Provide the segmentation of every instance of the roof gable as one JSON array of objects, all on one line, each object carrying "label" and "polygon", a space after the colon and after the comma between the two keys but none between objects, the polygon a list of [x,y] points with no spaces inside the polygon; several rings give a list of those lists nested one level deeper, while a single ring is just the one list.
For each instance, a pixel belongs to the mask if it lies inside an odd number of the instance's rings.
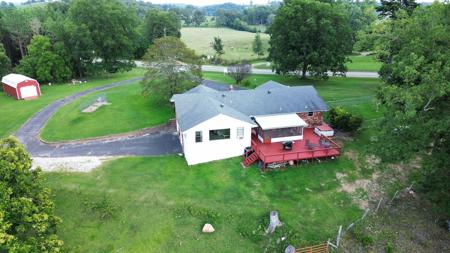
[{"label": "roof gable", "polygon": [[36,81],[36,80],[20,74],[16,74],[12,73],[5,76],[4,75],[1,82],[10,86],[16,88],[18,84],[24,81],[33,80],[31,81]]}]

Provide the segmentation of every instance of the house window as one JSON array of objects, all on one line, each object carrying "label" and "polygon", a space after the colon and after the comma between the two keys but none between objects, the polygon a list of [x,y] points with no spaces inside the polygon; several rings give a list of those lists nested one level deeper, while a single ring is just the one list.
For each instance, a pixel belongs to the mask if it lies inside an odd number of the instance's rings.
[{"label": "house window", "polygon": [[196,131],[195,134],[195,142],[198,143],[202,142],[202,131]]},{"label": "house window", "polygon": [[308,112],[308,115],[309,117],[314,116],[314,112]]},{"label": "house window", "polygon": [[242,127],[238,127],[237,130],[237,138],[239,139],[243,139],[244,137],[244,128]]},{"label": "house window", "polygon": [[229,129],[224,129],[210,130],[209,133],[209,140],[217,140],[226,139],[230,139],[230,129],[228,128]]}]

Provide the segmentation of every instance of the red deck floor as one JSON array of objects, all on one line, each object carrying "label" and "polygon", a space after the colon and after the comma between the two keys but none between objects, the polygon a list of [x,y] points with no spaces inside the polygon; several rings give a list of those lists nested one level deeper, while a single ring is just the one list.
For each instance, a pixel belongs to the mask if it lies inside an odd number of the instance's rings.
[{"label": "red deck floor", "polygon": [[[301,160],[317,158],[321,158],[332,157],[340,155],[340,151],[341,147],[333,141],[328,139],[328,140],[332,145],[329,147],[325,147],[320,145],[320,137],[316,134],[314,132],[312,128],[305,128],[303,134],[303,140],[299,140],[294,143],[292,150],[284,150],[282,143],[269,143],[267,144],[261,143],[255,136],[252,140],[252,147],[258,155],[259,157],[265,164],[277,162],[284,162]],[[311,148],[307,146],[307,140],[315,147]]]}]

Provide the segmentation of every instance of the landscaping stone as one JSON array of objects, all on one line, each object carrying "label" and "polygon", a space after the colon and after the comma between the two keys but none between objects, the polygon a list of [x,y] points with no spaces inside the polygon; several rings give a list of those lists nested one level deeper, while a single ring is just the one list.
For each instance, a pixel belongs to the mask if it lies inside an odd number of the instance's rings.
[{"label": "landscaping stone", "polygon": [[215,230],[213,226],[211,224],[207,223],[203,226],[202,232],[205,233],[213,233]]}]

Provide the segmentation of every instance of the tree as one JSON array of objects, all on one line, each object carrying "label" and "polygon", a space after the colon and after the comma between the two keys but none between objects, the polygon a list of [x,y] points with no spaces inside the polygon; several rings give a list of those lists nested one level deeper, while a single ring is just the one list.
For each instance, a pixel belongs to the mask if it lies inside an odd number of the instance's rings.
[{"label": "tree", "polygon": [[219,37],[214,37],[213,40],[210,45],[216,53],[216,54],[220,59],[220,56],[224,54],[224,46],[221,38]]},{"label": "tree", "polygon": [[8,74],[11,70],[11,64],[10,60],[5,53],[5,51],[3,47],[4,46],[0,44],[0,77],[2,77]]},{"label": "tree", "polygon": [[253,52],[259,56],[264,55],[264,52],[261,38],[259,33],[258,32],[255,36],[252,46]]},{"label": "tree", "polygon": [[142,94],[147,96],[151,95],[153,99],[159,100],[159,102],[168,102],[170,97],[175,94],[183,92],[192,87],[201,80],[201,69],[199,64],[199,60],[194,51],[190,49],[178,38],[170,36],[156,39],[145,55],[144,59],[149,62],[150,67],[142,82]]},{"label": "tree", "polygon": [[381,0],[381,4],[380,5],[376,7],[376,9],[380,16],[385,17],[391,18],[395,19],[397,16],[397,12],[401,9],[405,10],[410,15],[411,15],[413,11],[418,5],[415,1],[416,0]]},{"label": "tree", "polygon": [[347,17],[342,10],[340,5],[333,5],[321,2],[308,0],[291,0],[285,2],[279,9],[277,14],[273,22],[268,31],[271,36],[270,41],[269,59],[273,61],[273,66],[277,73],[299,73],[305,79],[307,71],[312,76],[323,78],[328,78],[327,71],[331,71],[334,74],[343,74],[346,70],[345,62],[347,61],[346,55],[351,52],[352,47],[351,38],[351,29]]},{"label": "tree", "polygon": [[[108,72],[116,72],[123,69],[130,69],[133,64],[132,61],[135,43],[137,39],[136,26],[138,25],[136,12],[132,9],[127,7],[117,0],[98,0],[94,1],[86,0],[73,0],[68,11],[71,24],[77,26],[70,29],[81,31],[84,36],[90,36],[82,41],[88,40],[92,41],[93,50],[95,57],[102,60],[97,62],[100,67]],[[72,33],[73,37],[77,35]]]},{"label": "tree", "polygon": [[10,35],[11,39],[16,43],[19,48],[22,59],[26,54],[26,46],[32,35],[32,32],[30,24],[31,20],[30,16],[28,16],[26,10],[21,8],[17,9],[8,9],[5,14],[3,18],[3,22],[6,29]]},{"label": "tree", "polygon": [[236,84],[240,84],[242,80],[243,80],[248,76],[251,74],[251,70],[252,68],[251,64],[247,63],[248,62],[243,62],[243,63],[232,65],[230,65],[227,69],[227,74],[234,79]]},{"label": "tree", "polygon": [[181,37],[180,28],[181,30],[181,24],[180,20],[174,12],[169,12],[152,9],[147,14],[145,18],[144,25],[144,35],[148,41],[148,45],[152,44],[155,39],[168,36],[177,37],[177,38]]},{"label": "tree", "polygon": [[28,55],[23,58],[17,68],[19,72],[33,77],[43,82],[60,82],[68,80],[72,75],[69,65],[65,59],[66,51],[61,43],[56,43],[52,46],[51,40],[47,37],[38,35],[33,37],[32,41],[28,47]]},{"label": "tree", "polygon": [[193,22],[195,26],[200,26],[206,19],[204,12],[200,10],[196,9],[193,13],[192,22]]},{"label": "tree", "polygon": [[448,167],[448,158],[450,154],[450,133],[448,129],[450,122],[450,60],[450,27],[448,23],[449,4],[435,2],[430,7],[419,7],[409,16],[405,10],[398,11],[396,20],[390,20],[390,28],[386,31],[383,54],[388,54],[380,71],[381,77],[384,82],[377,95],[379,103],[385,107],[385,113],[378,127],[378,141],[374,143],[374,150],[384,161],[391,162],[406,161],[412,158],[421,158],[422,167],[416,176],[417,188],[426,193],[432,200],[440,205],[440,210],[447,215],[450,211],[450,194],[449,190],[450,174]]},{"label": "tree", "polygon": [[62,252],[62,243],[57,236],[57,224],[61,222],[59,218],[54,215],[54,205],[50,198],[50,191],[43,186],[41,170],[38,168],[31,171],[31,159],[22,146],[13,138],[11,137],[6,139],[0,140],[0,252]]}]

